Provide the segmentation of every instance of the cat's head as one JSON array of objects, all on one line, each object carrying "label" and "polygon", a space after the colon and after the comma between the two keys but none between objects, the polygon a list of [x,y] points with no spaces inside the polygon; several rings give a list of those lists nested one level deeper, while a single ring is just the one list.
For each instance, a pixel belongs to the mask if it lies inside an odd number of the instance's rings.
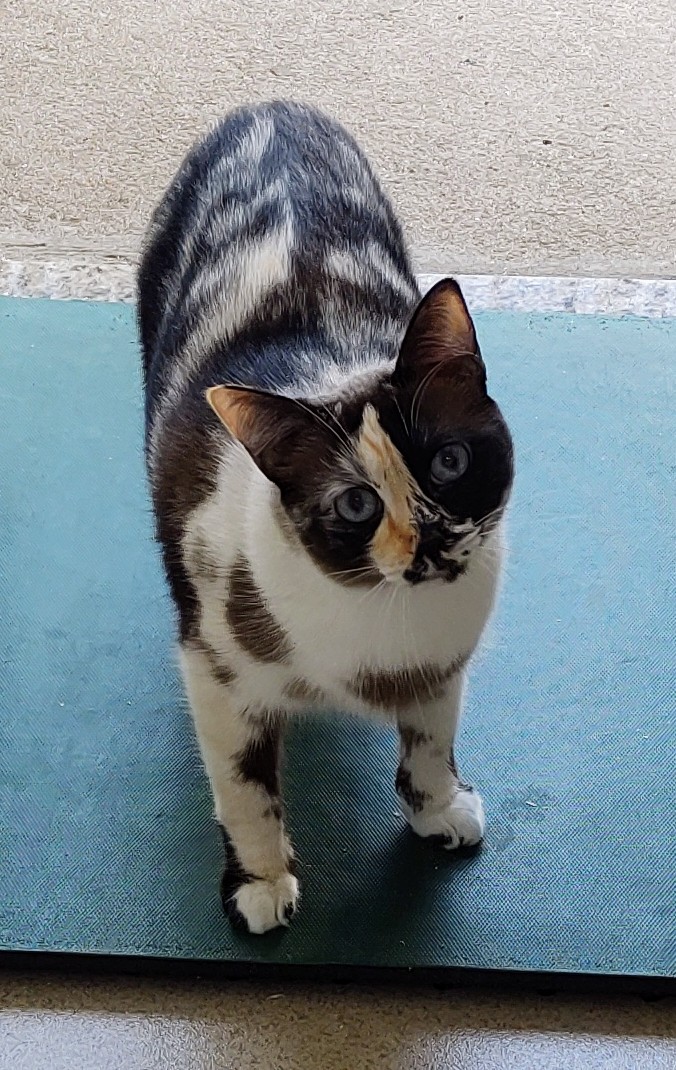
[{"label": "cat's head", "polygon": [[411,585],[427,579],[452,581],[468,569],[474,554],[499,522],[510,492],[513,475],[512,437],[497,405],[487,394],[485,369],[471,318],[456,281],[447,279],[437,284],[423,299],[412,317],[395,363],[357,376],[333,396],[301,401],[240,387],[218,386],[208,391],[208,401],[232,436],[244,446],[265,476],[280,489],[282,525],[292,525],[301,545],[325,572],[344,584],[386,581]]}]

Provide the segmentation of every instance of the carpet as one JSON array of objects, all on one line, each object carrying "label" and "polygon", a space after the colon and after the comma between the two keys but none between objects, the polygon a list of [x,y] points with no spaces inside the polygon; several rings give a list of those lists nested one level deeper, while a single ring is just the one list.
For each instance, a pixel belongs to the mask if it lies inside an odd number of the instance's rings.
[{"label": "carpet", "polygon": [[218,896],[221,848],[174,661],[172,615],[154,546],[141,457],[142,409],[133,309],[123,305],[0,298],[0,420],[4,457],[0,470],[0,853],[0,961],[83,962],[90,966],[209,970],[225,975],[266,972],[352,978],[362,974],[440,980],[541,977],[659,987],[676,977],[676,777],[674,687],[674,320],[486,312],[475,317],[492,387],[514,430],[519,472],[509,526],[511,548],[500,610],[474,667],[459,749],[464,769],[485,795],[489,825],[484,849],[472,856],[450,856],[412,838],[398,812],[393,789],[396,743],[389,728],[337,718],[297,725],[289,737],[286,794],[305,887],[302,910],[289,930],[258,938],[234,934],[222,916]]}]

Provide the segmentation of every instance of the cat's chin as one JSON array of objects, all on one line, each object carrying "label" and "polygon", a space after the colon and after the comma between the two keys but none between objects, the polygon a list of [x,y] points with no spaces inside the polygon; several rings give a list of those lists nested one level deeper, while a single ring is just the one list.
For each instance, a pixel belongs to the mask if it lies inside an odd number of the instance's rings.
[{"label": "cat's chin", "polygon": [[446,565],[444,569],[431,572],[410,570],[402,576],[402,581],[405,587],[418,587],[433,584],[437,585],[453,583],[467,572],[469,565],[469,559],[458,562],[451,560]]},{"label": "cat's chin", "polygon": [[382,576],[388,587],[398,588],[402,590],[410,590],[423,587],[428,588],[431,586],[439,586],[447,584],[455,579],[466,571],[464,566],[458,573],[440,572],[432,574],[400,574],[396,576]]},{"label": "cat's chin", "polygon": [[385,583],[390,587],[405,589],[410,588],[411,584],[405,577],[404,574],[400,573],[388,575],[381,572],[382,578],[381,582]]}]

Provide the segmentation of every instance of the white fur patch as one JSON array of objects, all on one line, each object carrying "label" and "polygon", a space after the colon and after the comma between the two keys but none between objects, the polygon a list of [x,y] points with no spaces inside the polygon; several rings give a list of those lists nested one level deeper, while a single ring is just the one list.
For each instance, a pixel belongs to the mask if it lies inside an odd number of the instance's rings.
[{"label": "white fur patch", "polygon": [[421,837],[443,837],[445,847],[452,850],[462,846],[470,846],[478,844],[483,839],[485,830],[485,814],[482,799],[476,791],[458,790],[449,804],[438,810],[428,806],[418,813],[414,813],[402,803],[402,809],[413,831]]},{"label": "white fur patch", "polygon": [[250,932],[254,934],[262,934],[272,929],[289,924],[290,917],[295,913],[299,897],[299,887],[297,878],[287,873],[275,880],[255,880],[241,886],[233,898],[236,908],[243,917]]}]

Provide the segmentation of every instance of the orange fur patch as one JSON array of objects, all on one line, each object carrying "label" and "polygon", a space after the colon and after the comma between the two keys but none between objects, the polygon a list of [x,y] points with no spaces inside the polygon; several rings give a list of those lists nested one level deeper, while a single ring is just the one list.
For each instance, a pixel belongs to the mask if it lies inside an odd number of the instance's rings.
[{"label": "orange fur patch", "polygon": [[384,516],[372,540],[372,554],[375,565],[384,573],[408,568],[414,558],[417,542],[416,530],[413,518],[413,501],[415,486],[403,458],[379,423],[375,410],[370,404],[364,408],[363,420],[357,445],[357,454],[371,483],[378,491],[384,503]]},{"label": "orange fur patch", "polygon": [[250,401],[246,391],[232,389],[225,386],[213,386],[206,391],[206,400],[218,417],[234,438],[239,439],[242,434],[243,422],[246,418],[248,406]]},{"label": "orange fur patch", "polygon": [[437,328],[442,339],[448,344],[448,338],[453,339],[459,351],[470,353],[475,351],[476,345],[476,339],[472,322],[463,299],[459,292],[452,290],[445,294],[445,300],[438,310],[438,319]]}]

